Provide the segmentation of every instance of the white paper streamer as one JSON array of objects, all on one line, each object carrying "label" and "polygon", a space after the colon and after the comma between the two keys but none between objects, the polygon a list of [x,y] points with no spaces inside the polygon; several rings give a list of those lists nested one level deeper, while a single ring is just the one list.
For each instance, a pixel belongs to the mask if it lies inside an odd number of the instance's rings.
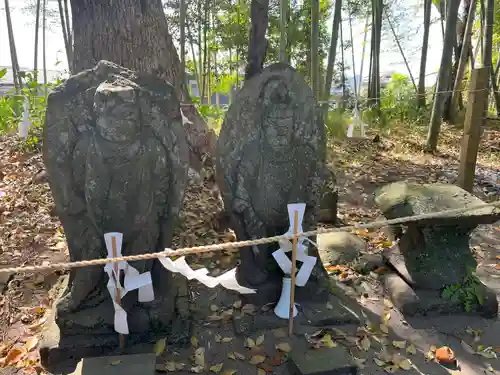
[{"label": "white paper streamer", "polygon": [[253,289],[247,288],[239,285],[235,277],[236,267],[216,277],[208,276],[208,270],[205,268],[194,270],[186,263],[184,255],[173,262],[172,259],[162,256],[158,258],[164,267],[171,272],[179,273],[186,277],[189,280],[195,279],[209,288],[213,288],[219,284],[225,288],[231,290],[233,290],[241,294],[253,294],[257,292]]},{"label": "white paper streamer", "polygon": [[[300,269],[296,276],[295,285],[300,286],[304,286],[309,279],[317,259],[318,258],[307,255],[307,246],[303,244],[306,240],[312,243],[314,243],[304,236],[300,236],[298,240],[296,259],[302,262]],[[278,264],[285,274],[291,274],[292,270],[292,263],[285,253],[292,251],[293,246],[291,241],[287,239],[283,239],[279,241],[281,247],[272,254]],[[294,234],[294,221],[295,211],[299,211],[298,220],[298,225],[297,232],[303,232],[302,223],[304,217],[306,205],[305,203],[299,203],[295,204],[287,204],[289,214],[290,228],[285,234]]]},{"label": "white paper streamer", "polygon": [[[129,334],[126,311],[116,302],[117,287],[120,291],[121,300],[129,291],[138,289],[138,302],[148,302],[154,300],[154,293],[150,271],[141,274],[134,267],[130,266],[126,261],[115,263],[109,263],[105,265],[104,269],[109,278],[107,288],[112,299],[115,311],[114,321],[115,331],[121,334]],[[116,257],[120,257],[122,245],[123,237],[122,233],[113,232],[104,234],[105,241],[108,254],[108,258],[114,258],[113,254],[112,239],[115,238],[116,242]],[[124,286],[121,286],[119,278],[122,271],[124,275]],[[115,264],[118,271],[118,275],[115,271]]]},{"label": "white paper streamer", "polygon": [[22,121],[19,122],[18,127],[18,136],[26,140],[28,138],[29,130],[31,126],[31,123],[29,119],[29,100],[26,96],[24,101],[23,108],[23,114]]}]

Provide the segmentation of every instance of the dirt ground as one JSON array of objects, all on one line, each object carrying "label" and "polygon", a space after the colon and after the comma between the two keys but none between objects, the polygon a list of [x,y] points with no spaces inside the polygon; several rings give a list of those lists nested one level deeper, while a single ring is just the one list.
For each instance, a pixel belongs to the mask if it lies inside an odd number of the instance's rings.
[{"label": "dirt ground", "polygon": [[[358,274],[347,268],[352,277],[363,278],[370,287],[364,296],[345,288],[349,305],[362,321],[361,326],[346,326],[322,332],[304,327],[297,327],[297,337],[290,343],[283,329],[255,333],[247,337],[234,335],[233,320],[253,313],[251,306],[241,306],[236,295],[220,289],[206,290],[194,287],[193,298],[198,304],[200,317],[196,324],[190,348],[180,350],[166,346],[158,358],[158,371],[177,370],[179,375],[198,371],[197,364],[204,363],[208,372],[224,374],[288,374],[286,359],[290,354],[288,345],[295,347],[305,344],[304,334],[314,335],[309,339],[321,348],[308,350],[349,351],[352,360],[360,366],[362,375],[402,372],[436,375],[449,373],[477,375],[482,374],[500,374],[500,363],[492,353],[500,352],[500,321],[462,316],[450,316],[428,319],[406,319],[388,304],[376,279]],[[420,152],[423,138],[419,131],[403,129],[377,141],[337,141],[330,144],[329,162],[337,176],[339,188],[339,216],[345,224],[374,221],[380,214],[373,205],[373,191],[385,183],[401,180],[421,182],[453,182],[445,171],[458,163],[460,136],[459,131],[444,127],[439,152],[433,156]],[[56,217],[40,154],[24,152],[15,147],[13,138],[0,139],[0,267],[5,267],[65,261],[68,257],[63,231]],[[30,374],[39,372],[36,337],[52,303],[48,293],[60,274],[39,274],[27,273],[7,276],[0,274],[0,355],[12,365],[1,370],[1,374]],[[192,184],[187,194],[186,205],[173,248],[236,240],[232,231],[218,229],[215,218],[221,207],[210,183]],[[479,227],[474,233],[472,246],[479,263],[478,273],[485,283],[500,293],[500,226]],[[500,172],[500,131],[485,130],[477,164]],[[227,252],[188,259],[191,266],[206,266],[214,276],[234,266],[238,256]],[[449,346],[456,354],[458,367],[449,370],[432,359],[431,349]],[[387,241],[380,232],[368,233],[358,232],[368,243],[370,252],[379,252]],[[476,186],[475,194],[488,202],[499,197],[486,195],[482,186]],[[391,359],[400,365],[391,367],[385,352],[390,352]],[[474,354],[480,345],[491,350],[483,351],[483,355]],[[406,358],[414,365],[407,367]]]}]

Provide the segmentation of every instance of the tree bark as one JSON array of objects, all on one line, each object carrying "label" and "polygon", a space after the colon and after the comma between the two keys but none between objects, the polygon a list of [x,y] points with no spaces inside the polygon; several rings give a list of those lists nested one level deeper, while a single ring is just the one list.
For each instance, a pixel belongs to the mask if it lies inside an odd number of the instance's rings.
[{"label": "tree bark", "polygon": [[449,95],[445,91],[449,87],[452,65],[452,59],[454,44],[454,40],[456,40],[456,28],[458,15],[459,1],[449,1],[446,22],[445,36],[443,44],[443,49],[441,63],[438,78],[438,83],[436,89],[436,93],[434,100],[426,143],[425,147],[425,151],[432,152],[436,150],[440,131],[443,111],[446,99]]},{"label": "tree bark", "polygon": [[35,83],[36,82],[38,82],[38,48],[39,30],[40,26],[39,24],[40,18],[40,14],[41,0],[37,0],[36,9],[35,31],[35,35],[34,56],[34,63],[33,67],[34,73],[33,71]]},{"label": "tree bark", "polygon": [[67,29],[67,24],[65,20],[65,16],[64,13],[62,0],[58,0],[58,5],[60,18],[61,28],[62,26],[63,37],[65,45],[65,49],[68,63],[68,67],[71,67],[71,60],[72,60],[71,56],[72,52],[69,39],[69,33]]},{"label": "tree bark", "polygon": [[431,16],[432,0],[425,0],[424,7],[424,27],[422,47],[420,65],[419,75],[418,90],[418,105],[420,109],[426,106],[426,90],[425,84],[426,68],[428,47]]},{"label": "tree bark", "polygon": [[165,79],[173,85],[179,98],[183,98],[182,85],[182,76],[180,72],[180,62],[169,32],[161,0],[140,1],[136,0],[116,0],[111,3],[98,0],[71,0],[74,44],[73,68],[75,73],[87,69],[92,68],[101,60],[108,60],[132,70],[154,74]]},{"label": "tree bark", "polygon": [[[333,22],[332,27],[331,40],[328,58],[328,62],[324,89],[323,98],[324,101],[328,101],[329,95],[330,97],[331,86],[333,79],[333,73],[335,62],[337,48],[337,44],[339,32],[339,27],[341,19],[342,4],[342,0],[336,0],[335,4]],[[328,103],[323,105],[323,111],[327,111],[328,107]],[[326,113],[323,114],[326,115]]]},{"label": "tree bark", "polygon": [[248,59],[245,74],[245,80],[248,80],[262,71],[266,55],[268,42],[266,38],[266,34],[268,26],[268,22],[269,0],[251,0],[251,27],[249,39],[248,54]]},{"label": "tree bark", "polygon": [[456,122],[457,116],[459,109],[459,101],[461,94],[462,83],[465,73],[470,51],[475,13],[476,9],[476,1],[472,0],[469,5],[467,17],[460,50],[460,57],[453,87],[450,105],[450,119],[452,122]]},{"label": "tree bark", "polygon": [[310,53],[311,69],[311,84],[313,93],[316,100],[320,99],[321,94],[319,74],[320,69],[319,56],[319,17],[320,5],[319,0],[311,0],[311,43],[310,45],[311,49]]},{"label": "tree bark", "polygon": [[[180,100],[189,102],[189,98],[185,97],[183,78],[181,71],[179,58],[169,31],[161,0],[116,0],[112,2],[106,2],[99,0],[71,0],[74,48],[73,59],[73,72],[77,73],[85,69],[93,68],[100,60],[108,60],[135,71],[153,74],[166,80],[172,84]],[[191,122],[184,124],[191,153],[191,166],[196,169],[201,169],[207,153],[213,156],[215,152],[216,135],[208,126],[197,110],[193,105],[189,104],[182,107],[184,114]]]},{"label": "tree bark", "polygon": [[9,0],[5,0],[5,10],[7,26],[8,34],[9,45],[11,54],[11,61],[12,65],[13,79],[16,90],[21,89],[23,85],[22,80],[20,74],[20,68],[18,62],[14,36],[12,22],[10,12]]}]

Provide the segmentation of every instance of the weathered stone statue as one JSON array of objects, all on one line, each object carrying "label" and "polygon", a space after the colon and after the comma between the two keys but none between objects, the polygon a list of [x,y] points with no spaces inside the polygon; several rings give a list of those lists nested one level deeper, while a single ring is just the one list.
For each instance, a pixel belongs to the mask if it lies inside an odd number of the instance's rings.
[{"label": "weathered stone statue", "polygon": [[[401,226],[391,226],[389,233],[398,242],[395,246],[384,251],[384,257],[396,272],[385,276],[386,287],[395,305],[408,315],[457,312],[462,310],[479,312],[486,316],[497,316],[498,306],[495,293],[484,286],[475,275],[477,263],[469,246],[471,232],[480,224],[490,224],[500,219],[500,212],[491,207],[472,210],[458,215],[449,215],[436,218],[421,219]],[[375,200],[384,215],[388,219],[432,213],[475,206],[484,203],[478,198],[457,186],[448,184],[421,184],[398,182],[383,187],[377,192]]]},{"label": "weathered stone statue", "polygon": [[[319,118],[313,93],[301,75],[288,65],[279,63],[268,67],[259,75],[246,82],[243,88],[239,91],[224,120],[218,142],[217,176],[225,207],[238,240],[252,239],[285,233],[289,227],[287,203],[307,203],[303,225],[304,231],[315,227],[318,218],[322,184],[325,176],[325,139],[323,122]],[[236,276],[240,284],[259,289],[257,294],[263,303],[267,299],[275,302],[281,286],[281,275],[271,255],[277,245],[273,244],[241,249],[241,262]],[[324,271],[319,259],[312,277],[304,289],[321,277]]]},{"label": "weathered stone statue", "polygon": [[[170,245],[178,214],[181,208],[187,179],[189,153],[182,125],[180,105],[172,87],[164,81],[153,76],[138,74],[103,60],[93,69],[84,71],[70,78],[49,95],[44,138],[44,158],[57,211],[64,229],[72,261],[107,257],[103,234],[109,232],[123,232],[122,254],[128,255],[159,251]],[[94,337],[91,341],[79,340],[75,346],[115,346],[118,336],[114,330],[114,311],[111,298],[106,288],[107,277],[102,266],[75,269],[71,271],[67,287],[56,305],[55,321],[60,332],[48,334],[53,342],[46,346],[70,347],[76,338]],[[151,271],[155,296],[153,302],[139,303],[136,291],[128,293],[121,302],[127,314],[131,341],[170,330],[175,323],[176,312],[187,313],[186,279],[169,273],[155,260],[130,263],[140,272]]]}]

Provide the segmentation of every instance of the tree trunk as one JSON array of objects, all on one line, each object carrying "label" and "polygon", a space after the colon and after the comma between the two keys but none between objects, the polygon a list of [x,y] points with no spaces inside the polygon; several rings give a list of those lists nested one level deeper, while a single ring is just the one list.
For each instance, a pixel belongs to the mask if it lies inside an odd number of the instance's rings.
[{"label": "tree trunk", "polygon": [[382,24],[383,0],[372,0],[372,49],[371,57],[372,55],[371,72],[371,82],[369,96],[369,103],[376,108],[379,113],[380,111],[380,54],[381,36]]},{"label": "tree trunk", "polygon": [[436,150],[440,130],[444,104],[448,95],[445,91],[449,87],[449,83],[452,66],[452,58],[454,45],[454,41],[456,38],[456,28],[458,15],[459,1],[449,1],[446,22],[445,36],[443,44],[443,49],[441,63],[438,78],[438,82],[432,110],[427,139],[425,147],[425,151],[432,152]]},{"label": "tree trunk", "polygon": [[484,53],[483,57],[484,61],[484,66],[488,68],[489,72],[489,78],[493,92],[493,97],[495,101],[496,110],[498,115],[500,116],[500,94],[496,83],[495,74],[492,63],[493,36],[494,10],[494,0],[486,0],[485,18],[484,47],[483,49]]},{"label": "tree trunk", "polygon": [[[68,35],[68,43],[70,47],[71,53],[73,52],[73,44],[72,31],[70,23],[69,13],[68,0],[64,0],[64,9],[66,24],[66,28]],[[72,65],[71,63],[71,65],[70,68]]]},{"label": "tree trunk", "polygon": [[[74,50],[73,61],[74,73],[94,67],[100,60],[109,60],[132,70],[154,74],[166,80],[172,84],[180,100],[187,100],[184,96],[182,77],[179,58],[168,29],[167,22],[161,0],[138,1],[134,0],[116,0],[111,3],[98,0],[71,0],[73,25]],[[191,152],[191,165],[197,169],[201,169],[203,156],[206,152],[214,156],[216,138],[215,133],[207,128],[207,124],[193,105],[182,105],[184,115],[190,120],[191,124],[184,124]]]},{"label": "tree trunk", "polygon": [[268,26],[268,22],[269,0],[251,0],[251,27],[249,39],[248,53],[248,57],[245,75],[245,80],[248,80],[255,75],[259,74],[262,70],[266,55],[268,42],[266,38],[266,34]]},{"label": "tree trunk", "polygon": [[12,21],[11,19],[9,1],[5,0],[5,9],[6,19],[8,34],[9,45],[11,54],[11,60],[13,76],[13,79],[16,90],[22,89],[22,81],[21,77],[19,73],[20,69],[18,62],[14,36],[13,31]]},{"label": "tree trunk", "polygon": [[311,84],[313,93],[316,100],[320,100],[320,95],[319,64],[320,66],[319,59],[319,11],[320,7],[319,0],[311,0],[311,49],[310,53],[311,69]]},{"label": "tree trunk", "polygon": [[460,57],[453,87],[451,96],[450,109],[450,120],[452,123],[456,123],[457,117],[459,110],[459,100],[461,96],[462,83],[465,74],[470,51],[475,13],[476,11],[476,1],[472,0],[469,6],[466,23],[461,45]]},{"label": "tree trunk", "polygon": [[[342,4],[342,0],[336,0],[335,4],[333,20],[331,38],[330,48],[329,50],[328,61],[323,98],[324,101],[328,101],[330,94],[333,77],[333,73],[335,62],[337,48],[337,44],[339,32],[339,27],[341,19]],[[328,109],[328,102],[323,105],[323,111],[324,117],[327,113]]]},{"label": "tree trunk", "polygon": [[108,60],[125,67],[133,70],[155,74],[169,81],[175,88],[177,95],[182,99],[182,76],[180,72],[180,62],[169,32],[161,0],[140,1],[132,0],[116,0],[111,3],[98,0],[71,0],[74,41],[74,56],[73,67],[75,73],[87,69],[92,68],[101,60]]},{"label": "tree trunk", "polygon": [[287,64],[289,60],[287,54],[287,44],[288,38],[287,34],[288,24],[289,0],[280,0],[280,61]]},{"label": "tree trunk", "polygon": [[418,107],[422,108],[426,106],[426,89],[425,85],[426,69],[428,46],[432,4],[432,0],[425,0],[424,7],[424,26],[422,47],[420,65],[419,75],[418,90]]},{"label": "tree trunk", "polygon": [[36,9],[35,31],[35,35],[34,56],[34,61],[33,68],[34,72],[33,73],[35,82],[38,82],[38,46],[39,32],[40,24],[39,26],[40,14],[41,0],[37,0]]},{"label": "tree trunk", "polygon": [[[46,16],[47,0],[43,0],[42,17],[42,54],[43,74],[44,84],[46,85],[48,82],[47,74],[46,47]],[[44,90],[46,96],[48,92],[47,90],[47,86],[46,87],[45,85]]]},{"label": "tree trunk", "polygon": [[67,24],[65,20],[65,16],[64,13],[62,0],[58,0],[58,5],[61,25],[63,34],[63,38],[65,45],[65,49],[68,63],[68,67],[71,67],[71,59],[72,61],[71,54],[72,53],[71,49],[67,27]]}]

